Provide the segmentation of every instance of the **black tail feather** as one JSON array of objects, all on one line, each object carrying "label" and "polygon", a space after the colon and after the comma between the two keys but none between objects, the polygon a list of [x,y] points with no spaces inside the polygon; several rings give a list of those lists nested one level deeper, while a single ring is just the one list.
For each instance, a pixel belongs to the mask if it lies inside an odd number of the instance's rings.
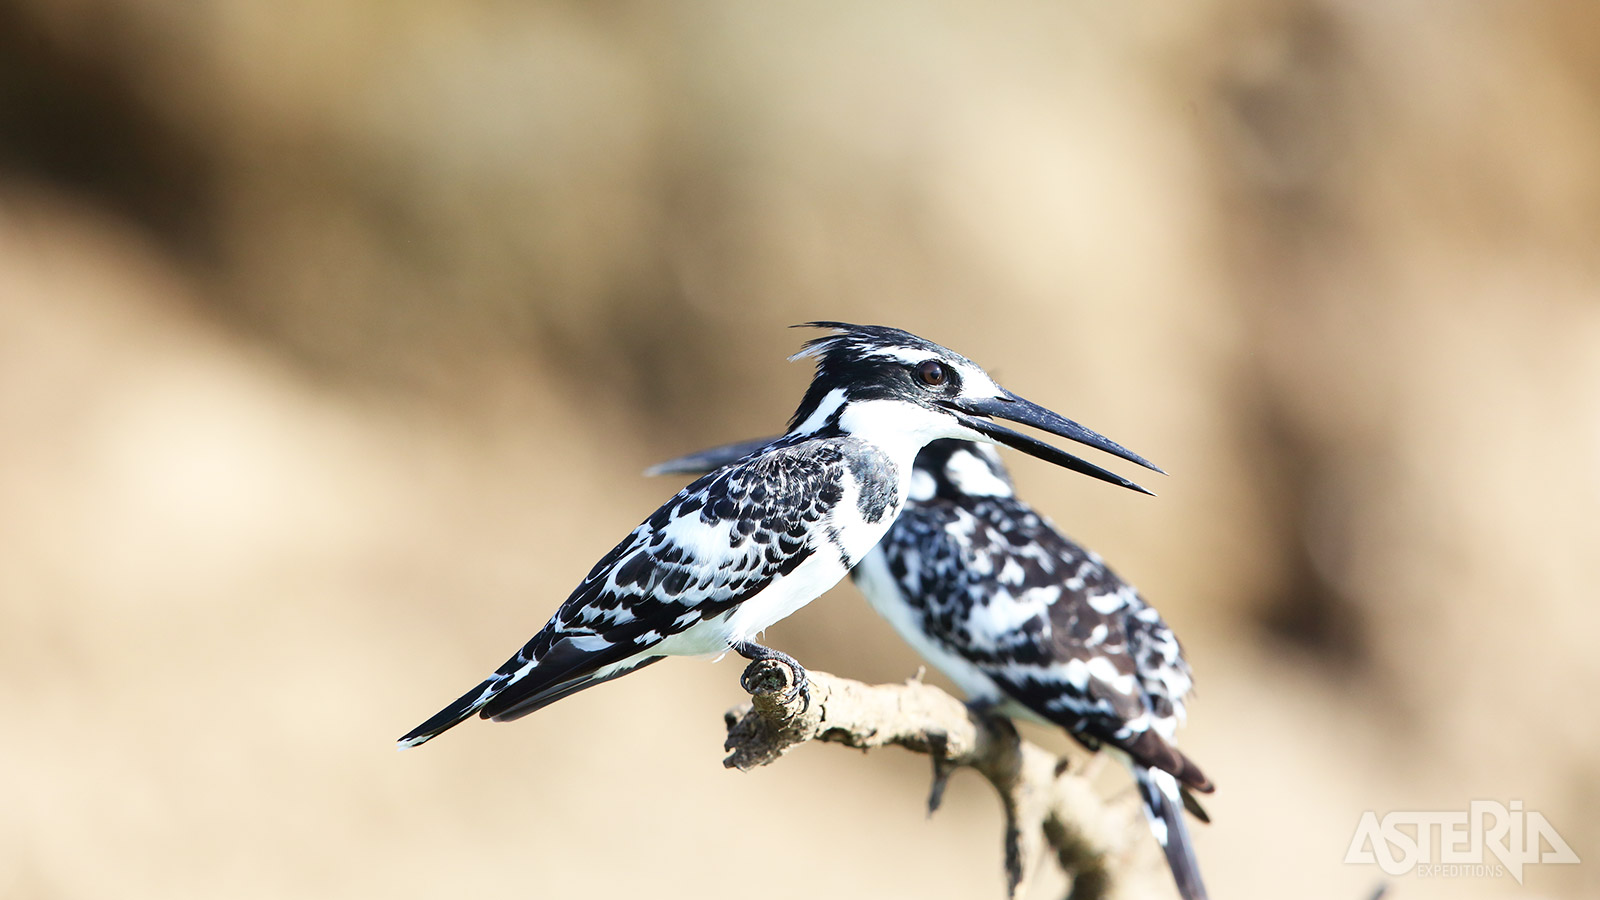
[{"label": "black tail feather", "polygon": [[502,666],[498,672],[398,740],[400,750],[419,745],[475,715],[498,722],[514,720],[586,688],[611,680],[662,658],[658,656],[625,656],[631,648],[626,644],[611,645],[600,651],[582,649],[575,641],[561,638],[545,649],[535,662],[532,641]]},{"label": "black tail feather", "polygon": [[665,657],[655,656],[643,658],[636,663],[601,675],[592,672],[544,687],[537,692],[525,695],[513,696],[509,691],[497,696],[482,709],[481,716],[495,722],[509,722],[525,716],[559,700],[585,689],[614,679],[660,660]]},{"label": "black tail feather", "polygon": [[1158,769],[1136,766],[1134,772],[1152,829],[1162,847],[1180,893],[1184,900],[1207,900],[1207,894],[1184,819],[1185,806],[1178,782],[1171,774]]},{"label": "black tail feather", "polygon": [[398,749],[407,749],[421,744],[467,719],[494,696],[494,687],[504,680],[497,676],[484,681],[398,740]]}]

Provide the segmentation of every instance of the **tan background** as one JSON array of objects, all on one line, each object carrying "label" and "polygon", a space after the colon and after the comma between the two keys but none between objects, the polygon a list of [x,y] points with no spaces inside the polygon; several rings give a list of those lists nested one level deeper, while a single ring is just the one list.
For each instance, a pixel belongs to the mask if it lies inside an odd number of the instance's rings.
[{"label": "tan background", "polygon": [[[1592,897],[1600,892],[1600,718],[1595,709],[1600,457],[1600,5],[1538,2],[922,4],[219,2],[12,0],[0,4],[0,898],[585,896],[1000,897],[998,809],[977,778],[959,777],[940,816],[923,819],[924,760],[813,747],[749,776],[720,768],[721,710],[739,700],[735,662],[672,661],[505,727],[473,723],[418,751],[396,755],[390,742],[495,666],[545,619],[590,563],[676,487],[635,475],[656,458],[780,428],[808,377],[787,324],[819,317],[896,324],[961,349],[1017,390],[1123,441],[1171,470],[1152,501],[1017,458],[1024,494],[1139,584],[1184,636],[1201,683],[1185,745],[1220,786],[1196,842],[1217,898],[1365,898],[1382,873],[1341,862],[1361,811],[1465,809],[1470,799],[1518,800],[1543,813],[1587,862],[1508,878],[1396,879],[1391,897]],[[917,662],[844,586],[768,634],[811,666],[864,679],[903,679]]]}]

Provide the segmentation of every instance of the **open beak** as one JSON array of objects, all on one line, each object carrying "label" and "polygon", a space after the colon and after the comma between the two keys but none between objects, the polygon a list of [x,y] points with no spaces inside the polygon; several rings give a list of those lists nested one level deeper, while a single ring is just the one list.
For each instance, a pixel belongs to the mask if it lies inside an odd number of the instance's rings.
[{"label": "open beak", "polygon": [[[957,401],[943,404],[964,426],[997,442],[1080,473],[1152,496],[1152,492],[1132,481],[1050,445],[993,422],[990,417],[1005,419],[1033,427],[1106,452],[1162,474],[1167,474],[1146,459],[1097,433],[1036,404],[1008,392],[1004,397],[971,401]],[[702,474],[741,460],[778,439],[774,436],[735,443],[700,451],[655,465],[645,471],[645,475]]]},{"label": "open beak", "polygon": [[1139,455],[1091,430],[1007,391],[1003,396],[977,400],[960,400],[943,404],[964,426],[997,442],[1077,472],[1145,494],[1154,494],[1132,481],[1050,445],[1000,425],[990,418],[1001,418],[1033,427],[1106,452],[1162,474],[1166,473]]}]

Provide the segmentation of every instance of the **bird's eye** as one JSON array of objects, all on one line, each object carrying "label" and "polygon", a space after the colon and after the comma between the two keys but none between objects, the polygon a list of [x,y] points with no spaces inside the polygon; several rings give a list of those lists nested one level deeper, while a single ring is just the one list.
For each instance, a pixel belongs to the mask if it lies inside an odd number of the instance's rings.
[{"label": "bird's eye", "polygon": [[934,387],[945,385],[949,378],[949,373],[945,366],[935,360],[927,360],[918,365],[915,372],[920,381],[926,385]]}]

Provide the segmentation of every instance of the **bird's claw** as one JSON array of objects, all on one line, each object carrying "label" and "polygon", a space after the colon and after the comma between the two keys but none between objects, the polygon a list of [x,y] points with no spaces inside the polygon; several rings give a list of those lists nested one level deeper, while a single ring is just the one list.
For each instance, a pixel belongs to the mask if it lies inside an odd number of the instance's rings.
[{"label": "bird's claw", "polygon": [[800,713],[808,712],[812,700],[809,679],[806,670],[797,666],[794,669],[795,680],[788,691],[786,691],[783,701],[786,705],[791,702],[798,696],[802,701]]},{"label": "bird's claw", "polygon": [[[745,669],[740,678],[740,685],[748,694],[767,693],[773,694],[779,703],[786,706],[798,698],[802,700],[801,713],[808,711],[811,703],[810,683],[806,670],[797,663],[779,658],[756,659]],[[782,685],[788,685],[779,692],[778,688]]]},{"label": "bird's claw", "polygon": [[809,711],[811,704],[810,680],[805,668],[790,655],[751,642],[743,642],[730,645],[732,649],[751,661],[740,678],[741,687],[751,694],[764,693],[772,697],[782,706],[787,707],[797,698],[802,700],[801,709],[795,715]]},{"label": "bird's claw", "polygon": [[767,661],[758,659],[751,662],[744,670],[740,678],[740,685],[743,690],[753,695],[767,689],[763,683],[769,675],[769,671],[765,665]]}]

